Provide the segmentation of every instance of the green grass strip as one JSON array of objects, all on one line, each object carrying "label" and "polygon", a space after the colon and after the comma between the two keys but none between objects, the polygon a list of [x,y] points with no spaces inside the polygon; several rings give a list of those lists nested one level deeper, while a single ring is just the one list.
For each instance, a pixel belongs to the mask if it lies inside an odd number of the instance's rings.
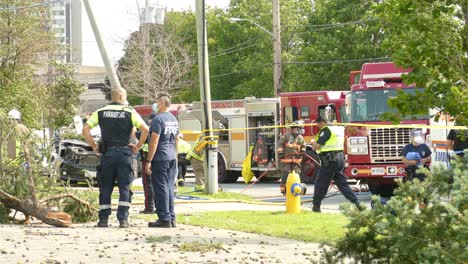
[{"label": "green grass strip", "polygon": [[257,211],[220,211],[216,212],[206,212],[189,215],[178,215],[177,222],[184,224],[240,231],[266,235],[276,237],[320,243],[332,244],[339,238],[343,236],[345,231],[344,227],[348,223],[348,219],[342,214],[329,214],[325,213],[319,214],[306,211],[299,214],[287,214],[283,212]]}]

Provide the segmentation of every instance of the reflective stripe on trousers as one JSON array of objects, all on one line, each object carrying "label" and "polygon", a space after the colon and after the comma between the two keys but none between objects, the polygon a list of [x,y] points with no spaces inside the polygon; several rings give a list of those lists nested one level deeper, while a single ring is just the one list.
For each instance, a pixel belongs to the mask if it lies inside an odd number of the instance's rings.
[{"label": "reflective stripe on trousers", "polygon": [[116,181],[119,189],[119,205],[117,211],[117,218],[120,220],[128,219],[129,212],[128,214],[132,193],[130,189],[130,185],[134,178],[132,166],[133,159],[133,155],[129,147],[110,147],[106,153],[101,158],[100,164],[101,168],[101,172],[99,175],[99,202],[100,206],[99,215],[99,219],[107,219],[111,213],[111,208],[110,208],[112,192]]}]

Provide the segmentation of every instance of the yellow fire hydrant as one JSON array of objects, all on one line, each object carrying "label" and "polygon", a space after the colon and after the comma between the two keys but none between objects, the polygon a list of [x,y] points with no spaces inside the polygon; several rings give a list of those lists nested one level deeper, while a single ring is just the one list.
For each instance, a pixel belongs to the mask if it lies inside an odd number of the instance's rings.
[{"label": "yellow fire hydrant", "polygon": [[301,212],[301,195],[304,195],[306,192],[306,187],[305,185],[301,183],[299,175],[293,170],[288,176],[286,184],[286,212],[290,214],[297,214]]}]

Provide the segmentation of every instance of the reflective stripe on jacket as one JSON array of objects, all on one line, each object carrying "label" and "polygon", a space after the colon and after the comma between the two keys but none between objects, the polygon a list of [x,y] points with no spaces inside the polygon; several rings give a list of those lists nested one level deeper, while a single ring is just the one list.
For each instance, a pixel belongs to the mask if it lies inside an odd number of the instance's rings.
[{"label": "reflective stripe on jacket", "polygon": [[201,135],[196,142],[192,147],[187,153],[186,159],[188,160],[192,157],[200,161],[203,161],[203,148],[200,149],[199,146],[203,143]]},{"label": "reflective stripe on jacket", "polygon": [[182,139],[179,139],[178,148],[178,154],[189,153],[192,147],[191,147],[190,143],[189,143]]}]

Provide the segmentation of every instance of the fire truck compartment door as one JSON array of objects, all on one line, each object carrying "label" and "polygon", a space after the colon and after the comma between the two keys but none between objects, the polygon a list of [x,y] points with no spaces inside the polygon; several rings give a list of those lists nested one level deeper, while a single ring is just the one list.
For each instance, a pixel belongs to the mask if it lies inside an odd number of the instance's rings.
[{"label": "fire truck compartment door", "polygon": [[[230,147],[230,161],[228,161],[228,166],[241,167],[244,160],[247,155],[247,143],[245,125],[245,116],[239,116],[237,117],[231,117],[229,120],[229,127],[231,130],[229,131]],[[240,130],[236,130],[237,127]]]}]

